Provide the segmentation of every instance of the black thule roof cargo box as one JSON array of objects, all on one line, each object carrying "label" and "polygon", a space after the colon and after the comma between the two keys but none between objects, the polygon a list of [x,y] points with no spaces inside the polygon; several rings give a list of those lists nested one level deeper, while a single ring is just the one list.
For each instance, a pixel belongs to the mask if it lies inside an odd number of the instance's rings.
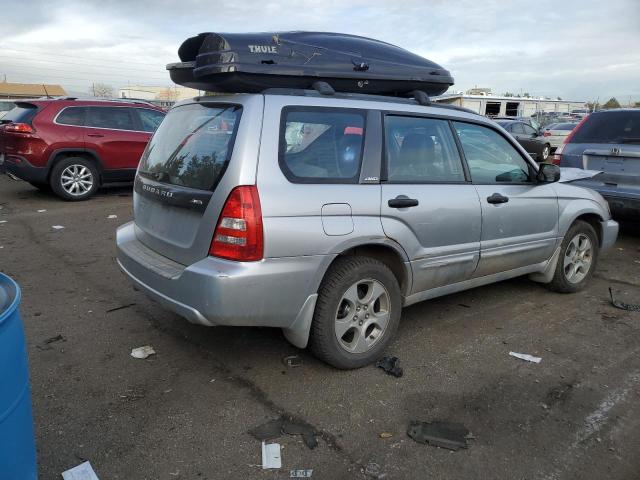
[{"label": "black thule roof cargo box", "polygon": [[433,62],[393,45],[373,39],[351,35],[332,33],[300,32],[284,32],[280,33],[202,33],[183,42],[178,51],[181,62],[167,65],[172,80],[177,84],[201,90],[216,92],[237,92],[255,93],[271,88],[311,88],[314,82],[322,81],[328,83],[335,91],[391,95],[403,95],[418,89],[431,96],[443,94],[454,82],[449,72]]}]

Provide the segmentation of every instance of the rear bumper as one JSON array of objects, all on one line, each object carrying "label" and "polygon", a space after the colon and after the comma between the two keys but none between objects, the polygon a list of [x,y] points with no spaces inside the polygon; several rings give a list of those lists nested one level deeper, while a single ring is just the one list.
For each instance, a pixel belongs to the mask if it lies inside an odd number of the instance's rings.
[{"label": "rear bumper", "polygon": [[602,239],[601,250],[605,250],[613,246],[617,238],[618,234],[619,226],[617,222],[613,220],[610,220],[601,222]]},{"label": "rear bumper", "polygon": [[39,183],[47,183],[48,169],[47,167],[36,167],[30,164],[25,158],[11,155],[12,156],[5,156],[5,159],[2,168],[4,172],[12,174],[16,177],[28,182]]},{"label": "rear bumper", "polygon": [[216,325],[277,327],[287,329],[293,326],[306,301],[317,291],[317,274],[326,260],[325,256],[288,257],[267,259],[257,262],[237,262],[211,257],[205,258],[187,267],[176,263],[149,249],[136,239],[133,221],[120,227],[117,232],[117,260],[120,267],[136,286],[165,307],[194,323],[210,326]]}]

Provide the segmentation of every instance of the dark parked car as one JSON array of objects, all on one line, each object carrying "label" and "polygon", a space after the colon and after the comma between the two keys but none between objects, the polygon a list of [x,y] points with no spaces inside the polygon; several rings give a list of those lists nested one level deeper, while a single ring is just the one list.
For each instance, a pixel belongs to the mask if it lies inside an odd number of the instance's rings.
[{"label": "dark parked car", "polygon": [[553,162],[564,167],[574,167],[603,172],[592,178],[571,183],[596,190],[608,200],[611,210],[618,216],[628,216],[640,218],[640,109],[617,109],[592,113],[579,123],[565,141],[556,151]]},{"label": "dark parked car", "polygon": [[497,123],[514,137],[525,149],[532,156],[539,162],[543,162],[547,160],[551,152],[551,146],[543,137],[539,137],[539,131],[528,124],[520,121],[504,120],[498,120]]},{"label": "dark parked car", "polygon": [[74,201],[87,199],[102,185],[115,182],[132,182],[141,156],[152,134],[166,115],[161,109],[145,102],[121,100],[38,99],[20,102],[0,120],[0,165],[6,172],[26,181],[41,189],[51,188],[61,198]]}]

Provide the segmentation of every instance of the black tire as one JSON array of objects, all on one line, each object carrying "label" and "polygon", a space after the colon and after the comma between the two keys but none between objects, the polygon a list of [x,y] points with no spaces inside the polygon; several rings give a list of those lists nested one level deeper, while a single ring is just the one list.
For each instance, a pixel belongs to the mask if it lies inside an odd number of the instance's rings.
[{"label": "black tire", "polygon": [[549,157],[551,154],[551,148],[550,144],[545,144],[541,152],[541,162],[546,162]]},{"label": "black tire", "polygon": [[[94,163],[87,159],[82,157],[69,157],[63,159],[56,163],[52,170],[50,177],[50,185],[55,194],[61,198],[68,201],[80,201],[88,199],[96,192],[99,187],[99,176],[98,171]],[[79,191],[75,194],[68,191],[63,185],[63,180],[62,176],[67,168],[72,168],[76,166],[81,169],[83,166],[90,173],[90,177],[84,177],[84,179],[90,178],[91,182],[91,186],[85,191]]]},{"label": "black tire", "polygon": [[[599,253],[599,243],[597,235],[594,229],[589,223],[579,220],[577,220],[569,229],[564,238],[561,245],[560,253],[552,281],[545,286],[551,290],[561,293],[574,293],[583,289],[587,284],[591,278],[596,267]],[[570,245],[573,240],[580,235],[587,237],[591,244],[591,249],[590,262],[588,270],[582,279],[574,283],[568,279],[565,264],[565,258],[568,258],[571,252]]]},{"label": "black tire", "polygon": [[[391,270],[383,263],[373,258],[361,256],[347,256],[337,259],[326,274],[320,286],[310,333],[309,346],[315,356],[338,369],[353,369],[362,367],[379,359],[394,336],[400,320],[402,299],[398,282]],[[344,314],[354,323],[350,325],[352,331],[359,332],[358,322],[365,333],[364,342],[373,339],[369,349],[362,353],[355,353],[347,351],[341,342],[349,332],[339,341],[336,334],[336,319],[343,304],[343,297],[351,287],[359,283],[375,282],[377,286],[382,285],[388,301],[385,308],[380,307],[381,303],[376,304],[381,311],[388,312],[388,323],[380,332],[368,331],[367,322],[372,322],[369,328],[376,328],[371,320],[358,320],[351,320],[356,311]],[[364,305],[359,316],[367,312]],[[355,290],[360,294],[358,285]],[[375,311],[372,306],[369,312]]]}]

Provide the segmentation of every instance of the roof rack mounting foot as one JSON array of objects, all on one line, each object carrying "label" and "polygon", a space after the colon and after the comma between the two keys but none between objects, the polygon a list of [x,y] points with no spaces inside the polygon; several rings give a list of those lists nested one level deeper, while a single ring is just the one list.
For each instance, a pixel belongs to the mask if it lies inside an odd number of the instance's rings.
[{"label": "roof rack mounting foot", "polygon": [[334,95],[335,91],[333,87],[328,83],[324,81],[317,81],[312,84],[312,88],[322,95]]},{"label": "roof rack mounting foot", "polygon": [[421,90],[414,90],[411,94],[416,101],[421,105],[426,106],[430,106],[432,102],[428,95],[428,94]]}]

